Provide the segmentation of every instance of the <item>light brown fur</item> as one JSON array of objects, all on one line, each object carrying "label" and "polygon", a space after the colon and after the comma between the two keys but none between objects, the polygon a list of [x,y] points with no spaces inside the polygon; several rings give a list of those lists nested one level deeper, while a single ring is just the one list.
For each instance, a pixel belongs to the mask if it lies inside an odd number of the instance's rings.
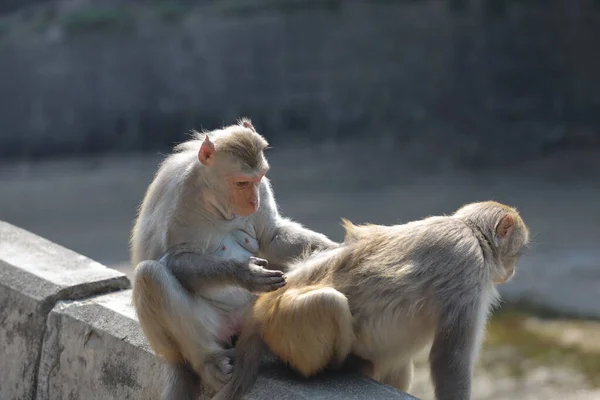
[{"label": "light brown fur", "polygon": [[262,294],[256,301],[244,327],[237,345],[239,354],[237,361],[244,367],[236,370],[232,379],[213,400],[235,400],[248,391],[256,376],[260,359],[257,355],[262,341],[279,358],[306,377],[314,375],[327,366],[338,365],[349,355],[357,356],[373,364],[363,371],[372,378],[409,392],[413,371],[413,359],[418,352],[432,342],[430,363],[437,399],[465,400],[470,398],[472,368],[479,349],[487,316],[498,295],[494,285],[503,283],[512,278],[521,251],[528,241],[528,229],[515,209],[496,202],[481,202],[466,205],[450,216],[432,217],[395,226],[355,225],[345,220],[346,240],[342,247],[300,259],[287,278],[287,285],[273,292]]},{"label": "light brown fur", "polygon": [[[277,296],[272,300],[264,298],[259,299],[254,310],[254,314],[258,320],[263,321],[262,335],[274,353],[291,364],[304,376],[310,376],[324,368],[332,362],[340,366],[350,351],[354,338],[352,332],[352,316],[349,311],[348,300],[341,293],[330,287],[319,285],[313,285],[285,291],[281,296]],[[324,307],[341,311],[335,314],[319,312]],[[345,332],[349,335],[338,335],[337,332]],[[296,330],[297,326],[303,326],[302,330]],[[290,338],[283,341],[279,338]],[[310,336],[304,333],[311,332]]]},{"label": "light brown fur", "polygon": [[269,145],[246,118],[235,124],[213,131],[194,134],[192,139],[177,146],[161,165],[147,191],[139,211],[131,237],[131,263],[136,266],[133,287],[133,302],[140,324],[154,351],[168,363],[169,371],[164,397],[170,399],[194,399],[199,389],[199,377],[208,389],[217,389],[230,379],[236,350],[231,349],[232,339],[239,331],[243,315],[258,293],[274,290],[285,284],[283,272],[290,260],[300,255],[306,249],[312,251],[338,246],[324,236],[280,215],[269,181],[264,175],[270,167],[262,151]]}]

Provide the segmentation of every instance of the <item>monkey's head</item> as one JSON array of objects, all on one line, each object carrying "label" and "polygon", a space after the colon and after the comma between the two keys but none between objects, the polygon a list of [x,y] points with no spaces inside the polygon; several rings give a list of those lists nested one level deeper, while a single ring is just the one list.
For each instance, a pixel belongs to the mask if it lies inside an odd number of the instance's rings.
[{"label": "monkey's head", "polygon": [[265,138],[258,134],[248,119],[241,119],[238,124],[225,127],[212,141],[207,134],[198,152],[198,160],[206,167],[210,188],[215,191],[221,206],[228,212],[241,216],[248,216],[257,211],[260,205],[260,183],[270,167],[263,152],[269,146]]},{"label": "monkey's head", "polygon": [[501,263],[501,269],[493,271],[493,280],[495,284],[502,284],[507,282],[514,276],[517,263],[524,249],[529,244],[529,231],[526,225],[516,209],[500,203],[491,201],[468,204],[464,206],[455,213],[456,216],[469,220],[477,225],[493,247]]}]

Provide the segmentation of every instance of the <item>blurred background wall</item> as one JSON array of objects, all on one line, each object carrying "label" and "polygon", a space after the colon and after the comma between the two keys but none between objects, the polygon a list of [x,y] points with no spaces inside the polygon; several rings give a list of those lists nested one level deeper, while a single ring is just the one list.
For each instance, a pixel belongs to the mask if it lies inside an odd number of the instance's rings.
[{"label": "blurred background wall", "polygon": [[[343,239],[340,217],[359,223],[396,224],[436,214],[449,214],[465,203],[493,199],[517,207],[530,227],[532,244],[511,282],[500,287],[504,307],[490,323],[474,386],[474,397],[483,400],[596,400],[600,399],[600,322],[540,319],[549,315],[600,320],[600,47],[600,0],[42,0],[0,0],[0,218],[131,275],[128,241],[136,210],[163,156],[192,129],[216,129],[246,115],[273,146],[266,154],[272,167],[269,174],[282,213],[338,241]],[[425,368],[417,368],[414,394],[422,398],[434,398]]]},{"label": "blurred background wall", "polygon": [[462,165],[475,166],[518,161],[571,148],[600,146],[600,56],[600,1],[589,0],[136,0],[0,0],[0,156],[2,160],[167,149],[192,129],[212,129],[247,114],[275,145],[281,146],[299,142],[334,141],[367,137],[393,147],[421,144],[433,155],[443,152]]}]

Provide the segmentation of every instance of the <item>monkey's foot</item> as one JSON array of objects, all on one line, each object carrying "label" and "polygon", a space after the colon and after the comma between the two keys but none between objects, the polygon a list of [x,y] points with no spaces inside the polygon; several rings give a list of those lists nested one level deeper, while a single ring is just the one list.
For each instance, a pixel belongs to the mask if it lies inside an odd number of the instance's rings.
[{"label": "monkey's foot", "polygon": [[235,354],[235,348],[234,348],[210,354],[205,360],[203,370],[203,378],[209,385],[218,390],[227,383],[231,379],[233,372],[233,361]]}]

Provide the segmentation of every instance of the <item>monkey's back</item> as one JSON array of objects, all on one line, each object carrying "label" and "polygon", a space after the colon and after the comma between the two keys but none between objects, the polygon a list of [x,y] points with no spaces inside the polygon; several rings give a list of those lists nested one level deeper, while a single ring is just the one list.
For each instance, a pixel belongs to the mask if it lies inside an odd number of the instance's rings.
[{"label": "monkey's back", "polygon": [[[361,235],[356,239],[346,244],[346,256],[331,267],[334,280],[355,287],[357,283],[370,282],[375,286],[383,288],[390,286],[397,289],[411,290],[411,281],[418,279],[421,284],[434,284],[439,279],[451,273],[453,265],[469,263],[478,264],[484,261],[480,242],[471,228],[462,219],[451,217],[431,217],[426,219],[407,223],[402,225],[369,227],[369,235]],[[460,273],[457,267],[455,273]],[[354,228],[361,230],[360,226]],[[467,273],[477,272],[473,270]]]},{"label": "monkey's back", "polygon": [[[477,268],[483,261],[483,253],[478,239],[468,225],[458,218],[450,217],[431,217],[426,219],[393,226],[368,226],[368,234],[361,234],[362,227],[352,227],[353,239],[347,243],[345,257],[341,257],[336,264],[331,265],[331,284],[348,298],[356,332],[355,353],[368,359],[382,356],[371,352],[386,352],[397,345],[405,347],[400,352],[411,357],[410,350],[420,348],[431,339],[435,327],[437,304],[447,294],[458,295],[469,292],[482,282],[481,274],[485,272]],[[399,328],[390,332],[390,324]]]}]

